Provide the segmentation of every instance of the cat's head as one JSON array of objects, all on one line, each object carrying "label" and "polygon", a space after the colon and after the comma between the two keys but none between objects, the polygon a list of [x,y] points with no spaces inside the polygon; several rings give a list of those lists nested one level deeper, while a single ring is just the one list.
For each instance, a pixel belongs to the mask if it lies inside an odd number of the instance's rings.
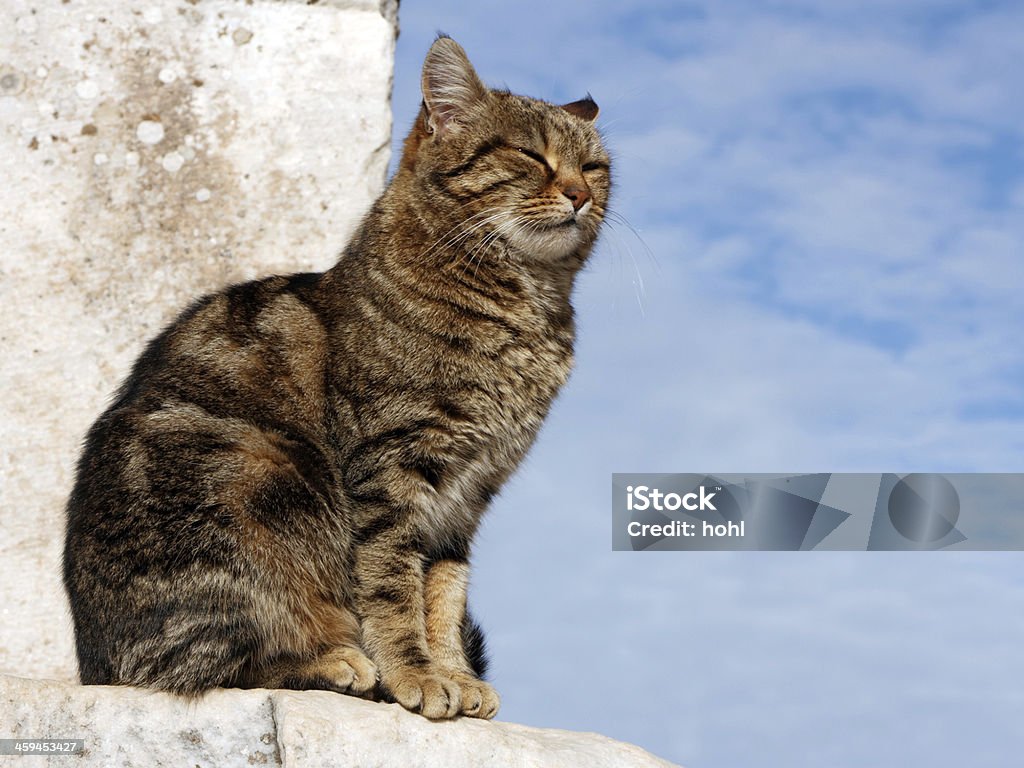
[{"label": "cat's head", "polygon": [[458,228],[449,236],[452,244],[480,242],[489,235],[489,242],[507,245],[519,258],[549,262],[586,254],[596,239],[610,193],[610,160],[594,123],[599,109],[590,97],[561,106],[483,86],[462,48],[452,39],[442,36],[435,41],[425,59],[422,75],[423,105],[405,144],[400,172],[407,175],[436,211]]}]

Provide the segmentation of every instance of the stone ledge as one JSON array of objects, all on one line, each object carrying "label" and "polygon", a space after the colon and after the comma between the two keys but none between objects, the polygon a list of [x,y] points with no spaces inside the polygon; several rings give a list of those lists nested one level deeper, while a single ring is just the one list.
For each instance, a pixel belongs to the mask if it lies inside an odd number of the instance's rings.
[{"label": "stone ledge", "polygon": [[[519,766],[549,768],[632,766],[639,768],[673,768],[670,764],[634,746],[597,735],[467,719],[435,723],[403,710],[399,705],[374,703],[322,691],[214,690],[194,703],[168,694],[134,688],[80,685],[0,675],[0,738],[33,738],[84,739],[86,752],[74,761],[75,766],[217,767],[248,766],[341,767],[474,768],[485,766]],[[70,765],[67,756],[35,757],[33,764]]]}]

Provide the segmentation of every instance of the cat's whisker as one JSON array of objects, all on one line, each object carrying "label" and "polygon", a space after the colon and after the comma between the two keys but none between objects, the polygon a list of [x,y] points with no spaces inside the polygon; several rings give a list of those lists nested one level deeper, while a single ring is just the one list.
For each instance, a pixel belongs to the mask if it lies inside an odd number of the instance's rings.
[{"label": "cat's whisker", "polygon": [[487,244],[488,247],[499,239],[508,235],[513,235],[518,231],[517,227],[522,217],[514,213],[510,212],[502,222],[501,221],[492,233],[489,241]]},{"label": "cat's whisker", "polygon": [[[459,255],[452,267],[458,267],[465,261],[472,263],[475,253],[488,245],[494,239],[494,235],[497,228],[484,235],[481,241],[471,248],[459,254]],[[500,220],[509,215],[507,211],[502,211],[490,217],[474,227],[467,237],[474,234],[485,226],[497,220],[500,228]]]},{"label": "cat's whisker", "polygon": [[[633,277],[631,281],[635,297],[642,317],[646,317],[645,307],[646,295],[646,287],[641,270],[632,249],[627,241],[621,236],[617,225],[622,222],[611,219],[608,224],[607,232],[612,236],[611,240],[604,241],[616,250],[621,265],[623,251],[629,259],[632,269]],[[657,260],[652,258],[652,263],[658,268]]]},{"label": "cat's whisker", "polygon": [[[452,268],[458,268],[467,257],[466,249],[458,247],[463,243],[473,237],[487,226],[507,215],[502,211],[496,212],[479,221],[473,222],[467,221],[463,231],[449,239],[441,249],[454,249],[454,259],[452,263]],[[492,211],[496,209],[488,209]]]},{"label": "cat's whisker", "polygon": [[606,221],[613,226],[617,224],[623,226],[629,230],[643,248],[645,253],[660,273],[661,267],[656,255],[646,242],[638,230],[621,214],[611,208],[607,208],[605,212]]},{"label": "cat's whisker", "polygon": [[494,229],[485,236],[474,248],[469,251],[469,263],[467,267],[475,262],[473,277],[476,277],[479,267],[483,260],[483,256],[488,248],[503,235],[510,222],[514,221],[513,214],[505,212],[503,218]]},{"label": "cat's whisker", "polygon": [[[467,234],[472,228],[473,220],[480,217],[486,217],[496,211],[500,212],[500,207],[494,206],[474,214],[466,219],[461,221],[451,228],[420,254],[419,258],[423,259],[427,257],[436,250],[441,250],[455,244]],[[459,232],[463,227],[468,227],[468,231]]]}]

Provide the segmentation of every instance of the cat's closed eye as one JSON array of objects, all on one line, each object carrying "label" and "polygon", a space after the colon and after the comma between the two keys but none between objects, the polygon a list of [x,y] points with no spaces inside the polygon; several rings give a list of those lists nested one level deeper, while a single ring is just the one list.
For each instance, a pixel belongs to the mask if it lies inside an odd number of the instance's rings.
[{"label": "cat's closed eye", "polygon": [[515,147],[516,151],[547,168],[549,167],[547,160],[539,153],[533,150],[520,146]]}]

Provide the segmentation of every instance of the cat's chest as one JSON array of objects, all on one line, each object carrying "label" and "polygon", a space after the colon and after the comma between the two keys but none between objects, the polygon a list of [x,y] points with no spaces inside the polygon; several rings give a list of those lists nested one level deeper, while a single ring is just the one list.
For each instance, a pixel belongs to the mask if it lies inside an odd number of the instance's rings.
[{"label": "cat's chest", "polygon": [[547,334],[531,336],[504,343],[489,354],[476,356],[462,363],[453,363],[449,375],[452,381],[464,384],[461,392],[457,383],[453,394],[472,405],[472,419],[476,421],[482,434],[491,436],[498,445],[508,442],[510,446],[531,441],[556,396],[569,377],[573,361],[571,340]]},{"label": "cat's chest", "polygon": [[339,442],[341,479],[349,495],[357,497],[371,492],[397,496],[412,501],[413,524],[424,541],[443,541],[453,529],[471,535],[488,501],[517,467],[532,444],[557,393],[568,378],[572,363],[572,340],[568,334],[526,332],[497,328],[494,336],[475,335],[487,344],[447,349],[438,344],[413,344],[415,337],[389,337],[390,356],[355,356],[342,384],[357,395],[339,400],[337,421],[352,425]]}]

